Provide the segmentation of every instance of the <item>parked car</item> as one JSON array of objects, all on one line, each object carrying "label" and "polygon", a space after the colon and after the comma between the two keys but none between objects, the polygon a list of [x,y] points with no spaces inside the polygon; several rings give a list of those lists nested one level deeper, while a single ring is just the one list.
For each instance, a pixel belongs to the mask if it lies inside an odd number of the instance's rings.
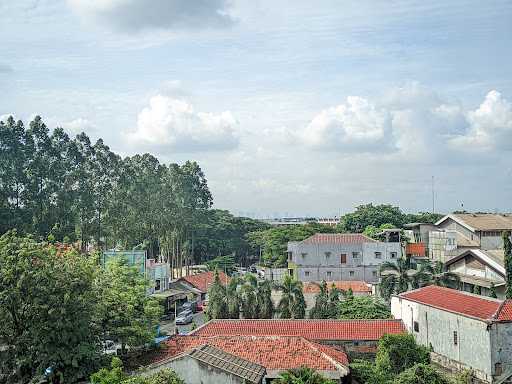
[{"label": "parked car", "polygon": [[189,315],[193,315],[193,313],[190,309],[186,309],[184,310],[179,312],[177,316],[178,317],[187,316]]},{"label": "parked car", "polygon": [[181,311],[188,310],[190,310],[195,313],[196,311],[197,313],[197,302],[190,302],[188,301],[184,303],[181,308]]},{"label": "parked car", "polygon": [[185,325],[191,323],[193,320],[193,316],[191,312],[187,313],[181,313],[176,319],[176,325]]}]

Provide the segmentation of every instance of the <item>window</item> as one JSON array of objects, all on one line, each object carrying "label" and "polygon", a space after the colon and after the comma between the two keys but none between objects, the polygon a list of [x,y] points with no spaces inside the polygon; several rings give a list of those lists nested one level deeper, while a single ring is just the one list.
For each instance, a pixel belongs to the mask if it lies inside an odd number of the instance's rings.
[{"label": "window", "polygon": [[294,269],[288,269],[288,272],[289,276],[293,276],[294,275],[293,270]]},{"label": "window", "polygon": [[305,271],[305,276],[308,277],[310,276],[310,272],[309,271]]},{"label": "window", "polygon": [[161,289],[161,284],[159,279],[158,279],[156,280],[155,281],[155,290],[158,291]]},{"label": "window", "polygon": [[372,273],[373,277],[377,277],[377,271],[372,271]]},{"label": "window", "polygon": [[325,252],[325,255],[326,259],[329,259],[331,255],[331,252]]},{"label": "window", "polygon": [[346,254],[342,254],[340,255],[341,257],[341,264],[346,264],[347,255]]},{"label": "window", "polygon": [[303,259],[305,259],[307,255],[307,253],[301,253],[302,260]]},{"label": "window", "polygon": [[288,260],[291,261],[292,261],[292,252],[287,252],[288,254]]},{"label": "window", "polygon": [[495,371],[494,375],[499,376],[503,373],[502,364],[498,362],[499,363],[495,363]]},{"label": "window", "polygon": [[458,345],[458,335],[457,331],[453,331],[453,341],[454,345]]},{"label": "window", "polygon": [[377,259],[381,259],[382,257],[382,253],[380,252],[375,252],[375,258]]},{"label": "window", "polygon": [[392,259],[395,259],[397,256],[397,252],[391,252],[391,254],[390,254]]},{"label": "window", "polygon": [[356,259],[359,257],[359,252],[352,252],[352,256],[355,260]]},{"label": "window", "polygon": [[414,321],[413,324],[413,328],[415,332],[419,332],[419,323],[416,321]]},{"label": "window", "polygon": [[354,276],[354,271],[349,271],[349,276]]},{"label": "window", "polygon": [[331,271],[327,271],[326,276],[327,274],[327,278],[332,278],[332,272]]}]

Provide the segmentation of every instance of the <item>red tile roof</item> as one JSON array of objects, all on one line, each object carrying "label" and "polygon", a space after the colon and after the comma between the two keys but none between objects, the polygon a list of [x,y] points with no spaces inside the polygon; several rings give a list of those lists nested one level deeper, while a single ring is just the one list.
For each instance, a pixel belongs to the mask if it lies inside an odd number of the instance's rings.
[{"label": "red tile roof", "polygon": [[[214,272],[209,271],[193,275],[183,277],[179,280],[185,281],[201,291],[205,293],[208,291],[209,286],[213,283],[215,274]],[[221,283],[225,285],[229,282],[229,277],[223,272],[219,270],[219,276]]]},{"label": "red tile roof", "polygon": [[280,320],[276,319],[268,320],[256,320],[237,319],[233,320],[213,320],[196,329],[192,334],[200,336],[294,336],[303,337],[310,340],[378,340],[385,334],[397,334],[405,332],[405,328],[401,320]]},{"label": "red tile roof", "polygon": [[358,234],[334,233],[336,234],[325,234],[317,233],[307,238],[302,241],[303,244],[318,244],[331,243],[354,244],[358,244],[372,242],[376,242],[376,240],[370,238],[362,234],[356,233]]},{"label": "red tile roof", "polygon": [[[334,283],[335,287],[341,290],[347,291],[351,288],[354,293],[371,293],[372,291],[371,287],[363,281],[330,281],[326,283],[329,291]],[[317,283],[307,282],[303,282],[303,293],[319,293],[320,289]]]},{"label": "red tile roof", "polygon": [[399,297],[433,307],[439,309],[486,321],[512,321],[512,301],[505,302],[498,300],[475,295],[465,292],[448,288],[432,285],[401,294],[400,293]]},{"label": "red tile roof", "polygon": [[162,361],[206,344],[214,347],[241,358],[263,366],[267,369],[278,370],[283,370],[305,366],[318,370],[324,370],[332,371],[340,369],[340,365],[345,367],[349,364],[347,356],[344,352],[298,337],[274,336],[218,336],[214,337],[194,336],[175,336],[167,340],[160,354],[155,358],[154,362]]}]

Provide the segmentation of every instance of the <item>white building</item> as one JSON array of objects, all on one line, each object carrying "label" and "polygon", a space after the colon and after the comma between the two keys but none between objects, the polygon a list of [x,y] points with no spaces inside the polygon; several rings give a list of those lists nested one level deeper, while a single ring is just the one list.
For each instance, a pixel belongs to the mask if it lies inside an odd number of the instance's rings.
[{"label": "white building", "polygon": [[302,241],[288,243],[288,272],[300,281],[354,281],[377,282],[379,278],[378,272],[381,264],[386,261],[395,261],[401,257],[401,244],[397,242],[380,242],[361,234],[351,234],[337,233],[335,234],[316,234]]},{"label": "white building", "polygon": [[488,383],[498,382],[508,376],[512,376],[512,300],[503,301],[480,296],[447,288],[432,286],[428,286],[392,297],[391,306],[393,316],[397,319],[401,319],[408,331],[414,335],[418,343],[431,348],[433,360],[446,367],[453,370],[471,369],[477,378]]}]

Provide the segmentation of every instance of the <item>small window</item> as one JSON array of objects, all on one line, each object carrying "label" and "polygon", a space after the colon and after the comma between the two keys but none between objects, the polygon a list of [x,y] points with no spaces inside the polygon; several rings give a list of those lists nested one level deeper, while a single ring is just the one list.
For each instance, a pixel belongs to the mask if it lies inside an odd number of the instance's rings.
[{"label": "small window", "polygon": [[349,276],[354,276],[354,271],[349,271]]},{"label": "small window", "polygon": [[325,255],[326,259],[329,259],[331,255],[331,252],[325,252]]},{"label": "small window", "polygon": [[352,252],[352,256],[355,260],[356,259],[359,257],[359,252]]},{"label": "small window", "polygon": [[288,260],[291,261],[292,261],[292,252],[288,252]]},{"label": "small window", "polygon": [[397,257],[397,252],[391,252],[391,257],[392,259],[396,259]]},{"label": "small window", "polygon": [[453,331],[453,341],[454,345],[458,345],[458,335],[457,331]]},{"label": "small window", "polygon": [[499,376],[503,373],[502,364],[498,362],[499,363],[495,363],[495,371],[494,375]]},{"label": "small window", "polygon": [[305,271],[305,276],[308,277],[310,276],[310,272],[309,271]]},{"label": "small window", "polygon": [[372,273],[373,277],[377,277],[377,271],[372,271]]},{"label": "small window", "polygon": [[307,253],[301,253],[302,258],[305,259],[307,255]]},{"label": "small window", "polygon": [[419,332],[419,323],[416,321],[414,321],[413,324],[413,328],[415,332]]},{"label": "small window", "polygon": [[327,274],[327,278],[332,278],[332,272],[331,271],[327,271],[326,276]]},{"label": "small window", "polygon": [[161,283],[159,279],[155,280],[155,289],[156,291],[160,291],[161,287]]},{"label": "small window", "polygon": [[346,254],[342,254],[340,255],[341,257],[341,264],[346,264],[347,256]]},{"label": "small window", "polygon": [[375,252],[375,258],[377,259],[381,259],[382,257],[382,253],[380,252]]}]

